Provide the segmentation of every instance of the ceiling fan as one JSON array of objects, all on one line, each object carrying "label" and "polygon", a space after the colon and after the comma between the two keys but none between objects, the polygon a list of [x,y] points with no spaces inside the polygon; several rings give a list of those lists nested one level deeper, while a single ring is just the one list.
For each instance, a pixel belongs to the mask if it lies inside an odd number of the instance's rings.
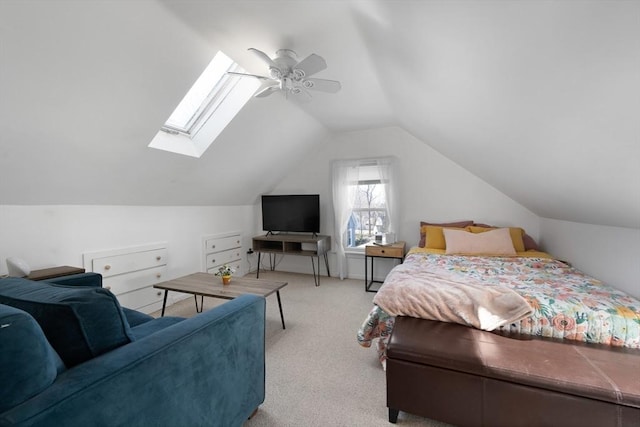
[{"label": "ceiling fan", "polygon": [[276,57],[272,59],[266,53],[254,48],[247,49],[255,54],[268,65],[268,76],[234,72],[226,73],[244,77],[254,77],[265,81],[260,89],[255,93],[254,97],[265,97],[277,91],[283,91],[286,98],[290,96],[302,102],[309,101],[312,97],[308,90],[312,90],[331,93],[337,93],[341,88],[341,84],[337,81],[309,77],[327,68],[325,60],[318,55],[312,54],[298,62],[296,53],[289,49],[281,49],[276,52]]}]

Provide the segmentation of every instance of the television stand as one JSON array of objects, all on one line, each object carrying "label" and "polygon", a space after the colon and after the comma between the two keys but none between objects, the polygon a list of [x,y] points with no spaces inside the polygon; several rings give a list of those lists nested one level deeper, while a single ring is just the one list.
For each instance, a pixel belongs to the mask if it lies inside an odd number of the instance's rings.
[{"label": "television stand", "polygon": [[[320,282],[320,258],[323,256],[328,278],[330,274],[328,259],[328,252],[331,247],[331,240],[330,236],[322,235],[282,234],[268,234],[253,237],[252,242],[252,249],[258,253],[258,266],[255,278],[259,278],[261,256],[263,253],[271,255],[296,255],[309,256],[311,259],[315,286],[319,286]],[[270,261],[270,269],[275,271],[275,263]],[[317,274],[316,271],[316,264],[314,264],[314,256],[317,260]],[[313,246],[313,249],[303,248],[303,246]]]}]

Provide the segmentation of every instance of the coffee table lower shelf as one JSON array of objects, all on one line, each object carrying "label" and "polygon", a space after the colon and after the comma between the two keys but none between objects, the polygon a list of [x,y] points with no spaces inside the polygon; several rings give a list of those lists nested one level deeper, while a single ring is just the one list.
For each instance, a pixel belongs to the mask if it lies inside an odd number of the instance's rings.
[{"label": "coffee table lower shelf", "polygon": [[[283,330],[286,329],[284,319],[281,300],[279,290],[287,285],[287,282],[277,282],[260,279],[244,278],[246,277],[238,278],[234,277],[229,284],[223,285],[220,278],[208,273],[195,273],[189,275],[155,285],[153,288],[164,289],[164,295],[161,316],[164,316],[168,292],[172,291],[193,294],[196,306],[196,312],[202,312],[203,306],[203,299],[205,296],[230,300],[245,294],[252,294],[266,297],[274,293],[276,293]],[[201,296],[200,308],[198,306],[197,296]]]}]

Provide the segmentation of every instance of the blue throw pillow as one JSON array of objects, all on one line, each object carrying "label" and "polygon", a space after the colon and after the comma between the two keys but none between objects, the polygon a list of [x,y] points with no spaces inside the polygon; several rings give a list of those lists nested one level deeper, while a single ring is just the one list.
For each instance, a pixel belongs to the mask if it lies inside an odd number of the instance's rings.
[{"label": "blue throw pillow", "polygon": [[0,305],[0,369],[0,413],[9,409],[40,393],[53,383],[58,373],[64,369],[62,362],[45,337],[40,327],[33,317],[23,311],[4,305]]},{"label": "blue throw pillow", "polygon": [[25,311],[35,318],[50,343],[60,356],[68,368],[133,341],[134,337],[116,297],[108,290],[101,288],[64,286],[32,281],[20,278],[0,279],[0,303],[12,306]]}]

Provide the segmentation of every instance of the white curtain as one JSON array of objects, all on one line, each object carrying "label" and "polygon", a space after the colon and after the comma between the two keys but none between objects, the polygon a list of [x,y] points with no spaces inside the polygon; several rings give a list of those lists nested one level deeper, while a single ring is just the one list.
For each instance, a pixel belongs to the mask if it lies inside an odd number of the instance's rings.
[{"label": "white curtain", "polygon": [[335,233],[337,262],[340,278],[343,279],[347,277],[347,265],[344,247],[344,242],[349,220],[353,207],[356,195],[357,186],[348,183],[357,183],[359,174],[359,160],[341,160],[334,162],[333,166],[332,181]]},{"label": "white curtain", "polygon": [[384,187],[384,191],[388,217],[388,232],[396,233],[396,216],[395,212],[397,208],[396,204],[397,194],[398,194],[396,185],[397,181],[395,175],[394,158],[389,158],[375,159],[377,165],[379,177],[380,177],[382,186]]},{"label": "white curtain", "polygon": [[371,168],[372,164],[378,167],[378,175],[385,190],[386,203],[388,212],[388,221],[389,227],[388,231],[395,232],[395,192],[394,184],[396,180],[394,176],[394,158],[383,158],[380,159],[337,160],[333,163],[332,180],[333,206],[334,206],[335,244],[339,274],[341,279],[348,277],[347,262],[344,247],[347,228],[357,194],[357,185],[362,172],[361,168]]}]

